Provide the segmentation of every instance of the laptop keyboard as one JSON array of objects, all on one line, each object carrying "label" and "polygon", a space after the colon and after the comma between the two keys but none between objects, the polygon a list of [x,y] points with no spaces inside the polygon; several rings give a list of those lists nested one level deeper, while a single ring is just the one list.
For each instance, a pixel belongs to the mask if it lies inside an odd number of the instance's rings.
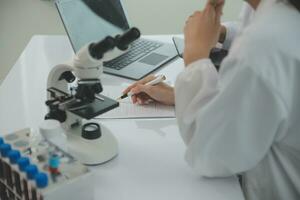
[{"label": "laptop keyboard", "polygon": [[134,42],[133,42],[129,51],[126,53],[110,61],[104,63],[104,67],[106,67],[114,69],[119,70],[127,66],[143,57],[152,51],[162,46],[163,44],[151,41],[145,40],[138,40]]}]

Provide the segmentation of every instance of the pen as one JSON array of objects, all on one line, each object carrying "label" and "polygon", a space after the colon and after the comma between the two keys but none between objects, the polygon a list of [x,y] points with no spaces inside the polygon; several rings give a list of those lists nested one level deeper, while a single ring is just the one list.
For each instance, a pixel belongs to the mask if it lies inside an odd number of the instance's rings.
[{"label": "pen", "polygon": [[[152,86],[162,82],[167,79],[166,78],[164,75],[158,75],[156,78],[151,81],[148,82],[144,85],[152,85]],[[117,101],[121,100],[129,96],[130,96],[134,95],[130,92],[126,93],[128,94],[123,94],[121,97],[117,98]]]}]

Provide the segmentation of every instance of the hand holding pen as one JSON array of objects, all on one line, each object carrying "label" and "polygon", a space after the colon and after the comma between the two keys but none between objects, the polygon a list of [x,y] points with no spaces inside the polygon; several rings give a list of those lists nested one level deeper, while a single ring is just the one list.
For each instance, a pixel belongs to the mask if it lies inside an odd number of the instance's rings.
[{"label": "hand holding pen", "polygon": [[131,97],[133,103],[143,104],[147,104],[152,101],[155,101],[163,104],[170,105],[174,105],[174,88],[163,82],[166,78],[162,75],[157,76],[151,75],[149,75],[143,79],[138,81],[127,88],[123,91],[123,95],[121,96],[124,98],[119,98],[117,99],[122,99],[127,97]]},{"label": "hand holding pen", "polygon": [[[158,76],[148,82],[147,82],[143,85],[148,86],[153,86],[162,82],[167,79],[166,78],[164,75],[158,75]],[[134,93],[130,91],[124,94],[116,100],[120,100],[125,98],[130,97],[135,94],[136,93]]]}]

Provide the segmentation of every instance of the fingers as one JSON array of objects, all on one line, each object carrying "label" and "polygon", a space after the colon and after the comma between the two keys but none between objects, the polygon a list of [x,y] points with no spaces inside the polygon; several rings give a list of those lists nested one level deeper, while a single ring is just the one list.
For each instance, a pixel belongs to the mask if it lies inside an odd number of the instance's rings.
[{"label": "fingers", "polygon": [[208,0],[206,6],[206,8],[212,7],[216,7],[220,5],[220,4],[224,4],[225,0]]},{"label": "fingers", "polygon": [[216,7],[217,6],[221,6],[219,5],[224,6],[225,2],[225,0],[218,0]]},{"label": "fingers", "polygon": [[150,97],[152,94],[152,90],[150,89],[154,86],[146,85],[138,84],[133,88],[132,87],[131,92],[134,94],[145,93],[149,95]]},{"label": "fingers", "polygon": [[139,84],[144,84],[148,82],[153,80],[154,78],[155,80],[155,76],[154,75],[150,75],[138,81],[126,88],[123,92],[123,94],[126,94],[131,91],[131,89],[135,87]]},{"label": "fingers", "polygon": [[186,26],[189,22],[191,20],[196,16],[201,14],[201,11],[195,11],[192,15],[191,14],[185,22],[185,24]]},{"label": "fingers", "polygon": [[213,9],[217,6],[219,0],[207,0],[207,2],[205,6],[204,10],[208,10]]},{"label": "fingers", "polygon": [[208,0],[208,1],[205,8],[204,12],[206,16],[212,18],[215,22],[216,24],[220,24],[221,22],[221,17],[223,13],[223,9],[225,2],[225,0]]},{"label": "fingers", "polygon": [[132,97],[131,95],[132,103],[135,104],[137,103],[137,95],[133,95]]},{"label": "fingers", "polygon": [[137,103],[141,105],[146,104],[148,104],[154,100],[151,97],[145,93],[140,93],[136,95],[134,95],[130,98],[132,98],[132,103],[135,104]]},{"label": "fingers", "polygon": [[201,11],[196,11],[191,15],[190,15],[188,19],[187,19],[185,23],[184,30],[183,29],[184,33],[186,33],[187,27],[192,23],[193,23],[194,20],[197,20],[197,18],[201,17],[202,13]]},{"label": "fingers", "polygon": [[137,104],[135,103],[142,104],[147,104],[154,101],[154,102],[158,102],[164,104],[170,105],[174,105],[174,91],[173,87],[172,87],[167,84],[163,83],[159,83],[159,84],[153,86],[149,85],[138,85],[134,88],[132,90],[133,94],[134,92],[135,94],[131,96],[132,102],[132,103]]},{"label": "fingers", "polygon": [[[206,13],[212,14],[213,12],[213,14],[217,13],[220,17],[222,15],[223,7],[225,3],[225,0],[208,0],[205,7],[203,12],[205,13],[206,10]],[[191,19],[194,17],[198,16],[196,15],[200,15],[203,13],[200,11],[196,11],[187,19],[186,23]]]},{"label": "fingers", "polygon": [[135,83],[131,85],[124,90],[123,91],[123,92],[121,93],[126,94],[134,87],[135,87],[136,84]]},{"label": "fingers", "polygon": [[138,103],[140,105],[148,104],[153,101],[150,96],[144,93],[141,93],[137,95],[133,95],[136,96],[136,100],[134,104]]},{"label": "fingers", "polygon": [[144,104],[145,101],[150,98],[150,97],[152,93],[150,89],[152,86],[143,85],[138,83],[129,91],[131,92],[135,95],[132,95],[131,97],[133,104],[137,104],[136,103],[140,104]]},{"label": "fingers", "polygon": [[216,22],[220,22],[220,19],[223,13],[223,9],[225,4],[225,2],[226,1],[223,0],[219,1],[219,3],[216,7],[217,20],[219,20]]},{"label": "fingers", "polygon": [[144,78],[136,82],[139,84],[146,84],[146,83],[151,81],[155,79],[157,77],[153,75],[149,75]]}]

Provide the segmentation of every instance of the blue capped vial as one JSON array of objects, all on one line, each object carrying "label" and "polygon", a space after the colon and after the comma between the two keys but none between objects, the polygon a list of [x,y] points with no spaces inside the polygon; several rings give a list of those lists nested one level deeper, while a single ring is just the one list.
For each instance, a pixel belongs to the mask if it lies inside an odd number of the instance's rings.
[{"label": "blue capped vial", "polygon": [[30,164],[30,161],[28,157],[22,157],[18,159],[17,163],[19,167],[20,170],[24,172],[26,167]]},{"label": "blue capped vial", "polygon": [[48,178],[47,174],[42,172],[43,173],[39,173],[35,175],[35,181],[38,188],[44,188],[48,186]]},{"label": "blue capped vial", "polygon": [[36,165],[33,165],[32,164],[28,165],[25,169],[26,175],[27,173],[27,178],[30,179],[34,179],[36,174],[38,173],[38,169]]},{"label": "blue capped vial", "polygon": [[16,164],[18,160],[21,156],[20,152],[16,150],[12,150],[8,152],[7,155],[7,156],[12,164]]},{"label": "blue capped vial", "polygon": [[11,151],[11,145],[9,144],[3,143],[5,144],[1,144],[0,146],[0,150],[1,154],[3,157],[7,157],[8,152]]}]

